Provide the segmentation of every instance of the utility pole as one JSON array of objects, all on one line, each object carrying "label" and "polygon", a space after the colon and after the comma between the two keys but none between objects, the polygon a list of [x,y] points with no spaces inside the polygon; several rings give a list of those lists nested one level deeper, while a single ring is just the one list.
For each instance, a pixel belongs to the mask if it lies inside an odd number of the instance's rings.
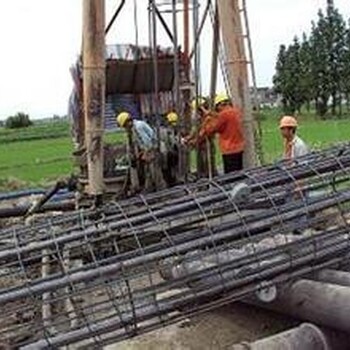
[{"label": "utility pole", "polygon": [[254,131],[255,129],[249,90],[248,65],[244,42],[245,38],[242,28],[241,13],[239,6],[239,0],[219,0],[217,3],[222,36],[225,50],[225,64],[227,72],[231,96],[234,103],[243,111],[243,121],[245,141],[244,164],[245,168],[254,166],[256,162],[255,141]]},{"label": "utility pole", "polygon": [[105,98],[105,0],[83,0],[83,93],[85,130],[85,144],[87,152],[88,174],[88,194],[92,196],[99,197],[103,194],[104,189],[103,166],[103,145]]}]

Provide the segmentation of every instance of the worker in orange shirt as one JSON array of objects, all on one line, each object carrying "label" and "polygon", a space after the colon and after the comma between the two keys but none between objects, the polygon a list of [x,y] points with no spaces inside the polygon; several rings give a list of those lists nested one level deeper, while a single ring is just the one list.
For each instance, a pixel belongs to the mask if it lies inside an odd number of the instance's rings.
[{"label": "worker in orange shirt", "polygon": [[215,97],[215,112],[210,111],[201,106],[202,113],[206,116],[203,121],[198,135],[197,142],[200,143],[204,141],[206,137],[209,137],[215,134],[219,134],[219,147],[222,154],[223,164],[225,173],[241,170],[243,167],[243,155],[245,142],[244,141],[242,122],[242,112],[236,107],[232,106],[230,99],[225,95],[219,95]]}]

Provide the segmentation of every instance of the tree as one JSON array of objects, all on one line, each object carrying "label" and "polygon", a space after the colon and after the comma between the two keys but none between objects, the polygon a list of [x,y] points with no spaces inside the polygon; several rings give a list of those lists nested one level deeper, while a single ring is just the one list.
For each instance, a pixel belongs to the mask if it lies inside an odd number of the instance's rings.
[{"label": "tree", "polygon": [[314,99],[315,96],[314,89],[312,70],[312,52],[310,43],[309,39],[305,33],[303,33],[301,46],[300,51],[300,59],[301,79],[300,83],[302,92],[308,111],[310,111],[311,103]]},{"label": "tree", "polygon": [[29,115],[21,112],[20,112],[13,116],[8,117],[5,123],[5,127],[8,128],[12,129],[17,128],[24,128],[29,126],[33,124],[32,123],[29,117]]},{"label": "tree", "polygon": [[342,98],[341,83],[344,77],[345,62],[344,61],[345,47],[346,25],[342,16],[331,2],[328,7],[327,11],[328,29],[326,39],[327,37],[329,60],[328,62],[330,71],[330,90],[332,98],[332,114],[336,116],[336,107],[339,106],[339,112],[341,115],[341,104]]},{"label": "tree", "polygon": [[273,79],[276,93],[281,94],[283,106],[286,113],[293,114],[300,110],[305,100],[303,93],[302,78],[303,78],[301,65],[302,63],[300,57],[301,46],[297,37],[295,37],[293,44],[286,49],[286,46],[281,45],[276,67],[276,73]]},{"label": "tree", "polygon": [[315,101],[316,110],[321,117],[325,117],[328,111],[329,102],[331,102],[332,114],[342,113],[342,104],[343,94],[348,97],[348,104],[350,108],[350,70],[349,66],[350,58],[350,33],[342,16],[334,6],[333,1],[328,1],[327,13],[325,15],[320,9],[317,22],[312,22],[312,28],[310,36],[303,34],[301,44],[296,37],[293,44],[287,47],[282,44],[277,58],[276,73],[273,80],[275,89],[282,97],[284,109],[289,112],[298,111],[305,102],[310,109],[311,102]]},{"label": "tree", "polygon": [[281,95],[282,96],[282,100],[283,108],[286,109],[287,107],[287,100],[284,93],[286,88],[286,60],[287,54],[285,45],[281,45],[279,49],[276,66],[276,68],[275,66],[276,72],[273,78],[273,82],[275,91],[276,93]]},{"label": "tree", "polygon": [[329,81],[330,79],[328,59],[328,47],[325,33],[327,26],[327,22],[321,10],[319,12],[319,18],[317,24],[313,22],[312,25],[312,30],[310,38],[310,45],[312,58],[311,65],[311,70],[313,85],[316,108],[317,113],[322,117],[328,112],[328,102],[330,98],[330,86]]}]

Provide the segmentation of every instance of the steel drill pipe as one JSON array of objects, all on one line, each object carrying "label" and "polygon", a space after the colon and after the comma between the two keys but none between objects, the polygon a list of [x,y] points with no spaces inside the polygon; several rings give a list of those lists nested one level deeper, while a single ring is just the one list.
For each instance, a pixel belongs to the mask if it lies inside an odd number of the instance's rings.
[{"label": "steel drill pipe", "polygon": [[261,339],[251,343],[246,343],[246,342],[229,347],[232,350],[283,350],[287,349],[294,350],[347,350],[350,338],[347,334],[337,331],[339,332],[326,328],[321,328],[312,324],[304,323],[302,325],[287,331]]},{"label": "steel drill pipe", "polygon": [[[193,291],[195,292],[186,292],[186,294],[191,293],[189,294],[193,299],[193,294],[198,297],[201,293],[203,296],[207,293],[211,293],[207,296],[213,295],[211,291],[213,288],[217,292],[223,290],[223,286],[230,287],[230,284],[234,283],[237,286],[241,285],[250,281],[251,282],[258,278],[266,278],[267,268],[257,274],[255,272],[255,277],[251,276],[246,282],[232,281],[233,282],[228,281],[224,281],[222,285],[219,283],[219,290],[217,287],[209,288],[205,288],[204,291],[198,290]],[[282,267],[280,266],[278,267],[273,267],[270,273],[276,274],[276,268],[281,271]],[[283,269],[290,267],[290,257],[284,265]],[[78,281],[74,279],[74,276],[70,276],[70,281],[73,285]],[[312,252],[311,257],[308,258],[308,262],[312,261],[315,256]],[[134,303],[137,303],[137,300],[142,300],[142,298],[138,299],[136,295],[134,295]],[[183,305],[181,299],[175,304],[179,306]],[[148,315],[149,318],[156,315],[152,313]],[[294,259],[294,265],[297,266],[297,261],[298,260]],[[159,309],[156,304],[153,308]],[[146,296],[146,300],[148,300],[150,296]],[[349,245],[348,244],[347,239],[345,246]],[[337,254],[339,255],[340,251],[338,249]],[[132,301],[127,301],[127,305]],[[317,267],[314,263],[314,268],[318,268]],[[198,276],[194,276],[194,278],[198,278]],[[328,253],[327,252],[326,257]],[[180,304],[177,303],[180,302]]]},{"label": "steel drill pipe", "polygon": [[259,306],[272,310],[281,311],[294,317],[337,329],[345,332],[350,333],[350,288],[338,285],[302,279],[294,283],[290,287],[286,288],[278,295],[277,299],[270,303],[258,303]]},{"label": "steel drill pipe", "polygon": [[[164,311],[160,305],[156,303],[151,310],[148,307],[147,311],[148,310],[153,312],[151,314],[147,313],[147,314],[142,313],[142,318],[141,315],[137,314],[136,315],[132,313],[130,315],[130,320],[132,321],[127,321],[128,317],[123,317],[123,326],[127,326],[125,325],[129,323],[134,321],[134,317],[137,317],[138,320],[141,324],[143,317],[147,317],[147,318],[151,317],[155,317],[155,315],[160,315],[159,314],[159,312],[166,312],[166,308]],[[65,337],[70,337],[69,339],[67,338],[65,339],[69,342],[74,340],[75,341],[80,339],[84,339],[84,337],[87,337],[89,333],[91,337],[92,336],[91,329],[91,327],[89,331],[89,326],[83,333],[83,334],[79,331],[77,330],[74,334],[74,332],[69,334],[67,333]],[[98,332],[104,333],[108,331],[108,328],[104,328],[109,324],[110,328],[111,326],[115,329],[119,327],[115,322],[115,318],[106,323],[101,321],[100,325],[95,327],[94,325],[92,328],[94,330],[96,330],[96,334],[100,334]],[[185,298],[184,300],[180,301],[180,304],[177,303],[177,308],[174,309],[176,310],[182,305],[188,305],[188,301],[187,303]],[[66,343],[62,343],[62,336],[60,335],[56,338],[59,342],[55,344],[57,345],[68,344]],[[197,292],[192,295],[192,300],[196,300],[200,295],[201,293]],[[142,309],[140,309],[140,313],[142,311],[146,311]],[[109,307],[110,308],[111,306],[108,302]],[[76,336],[79,335],[78,339]],[[154,312],[158,313],[154,314]]]},{"label": "steel drill pipe", "polygon": [[[329,165],[333,170],[337,169],[346,170],[346,163],[343,163],[349,154],[346,146],[332,149],[324,153],[317,153],[304,157],[297,163],[292,166],[290,164],[283,162],[278,163],[274,166],[270,166],[262,168],[251,169],[237,174],[230,174],[214,178],[213,183],[208,180],[202,180],[197,183],[186,186],[180,186],[154,194],[150,194],[141,199],[141,197],[136,197],[130,200],[122,201],[119,205],[127,212],[127,207],[140,206],[144,206],[144,199],[150,205],[162,202],[169,197],[173,198],[184,197],[181,201],[186,201],[186,196],[188,196],[188,192],[196,192],[202,188],[205,192],[209,187],[213,193],[218,192],[217,185],[223,186],[242,181],[250,181],[254,184],[260,184],[261,188],[263,184],[262,179],[266,179],[273,180],[273,176],[284,174],[284,178],[277,181],[282,181],[291,182],[293,178],[298,179],[304,175],[298,173],[301,168],[305,173],[305,169],[308,168],[308,177],[310,174],[310,168],[314,176],[320,176],[325,169],[327,170],[326,161],[333,162]],[[78,212],[70,217],[77,220],[81,217],[82,213]],[[107,206],[100,211],[106,214],[111,211],[111,207]],[[318,169],[318,162],[322,164],[322,168]],[[112,212],[118,210],[119,204]],[[272,186],[276,186],[276,182],[272,182]],[[90,215],[95,214],[90,211]],[[327,160],[327,154],[329,158]]]},{"label": "steel drill pipe", "polygon": [[[300,216],[305,215],[305,208],[298,203],[294,204],[287,204],[279,208],[279,213],[276,214],[274,208],[269,211],[264,211],[259,214],[243,217],[235,217],[229,221],[218,225],[215,227],[204,227],[197,229],[192,229],[185,235],[181,234],[178,240],[177,235],[171,238],[164,233],[162,228],[156,235],[161,235],[167,240],[163,246],[169,254],[182,253],[201,247],[209,246],[234,239],[249,237],[247,234],[252,235],[263,232],[266,230],[270,230],[271,226],[280,224],[282,221],[285,226],[289,221],[298,219]],[[54,237],[49,240],[41,241],[20,247],[0,251],[0,260],[4,267],[7,261],[14,261],[18,260],[18,256],[24,257],[24,256],[47,249],[61,247],[65,244],[71,244],[76,241],[79,247],[86,244],[92,246],[93,240],[86,242],[80,240],[89,237],[96,236],[104,233],[112,233],[114,229],[112,224],[111,226],[86,230],[63,236]],[[306,214],[312,215],[313,214],[333,206],[337,206],[350,201],[350,193],[344,192],[309,202]],[[142,247],[136,243],[134,250],[134,255],[144,257],[148,251],[153,254],[156,258],[165,258],[164,253],[159,249],[161,246]],[[134,227],[125,232],[123,236],[135,237]],[[118,260],[124,255],[119,252],[118,256],[109,259],[104,262],[110,262],[114,260]],[[108,243],[114,236],[110,234],[103,239]],[[120,234],[118,233],[114,237],[120,243]],[[195,231],[191,239],[191,231]],[[119,226],[120,222],[115,224]],[[292,230],[293,226],[288,229]],[[97,242],[101,243],[101,239]],[[171,245],[176,243],[176,246]]]},{"label": "steel drill pipe", "polygon": [[[32,343],[36,346],[61,346],[93,338],[100,344],[129,337],[182,319],[187,316],[243,297],[262,288],[267,283],[271,285],[348,261],[349,231],[348,225],[350,194],[349,186],[350,152],[343,147],[309,155],[297,164],[280,163],[274,166],[253,169],[245,172],[219,177],[213,181],[201,181],[195,184],[185,185],[161,193],[137,197],[129,202],[124,201],[102,208],[97,215],[90,210],[76,212],[63,217],[52,217],[28,227],[18,226],[1,232],[0,260],[2,264],[0,271],[0,306],[3,317],[11,320],[11,315],[16,315],[21,322],[12,321],[11,325],[23,339],[15,340],[9,329],[0,327],[0,337],[7,340],[15,347]],[[160,273],[166,267],[170,267],[183,264],[182,273],[162,279]],[[235,195],[243,178],[250,197],[239,198]],[[323,190],[315,197],[304,194],[318,188]],[[265,206],[259,211],[246,210],[262,202]],[[305,189],[300,196],[292,195],[296,187]],[[51,319],[40,320],[41,310],[50,315]],[[43,260],[47,266],[46,273],[41,277]],[[292,239],[291,231],[302,233]],[[162,197],[165,193],[172,198]]]},{"label": "steel drill pipe", "polygon": [[[197,214],[197,218],[203,216],[203,210],[207,208],[208,212],[212,210],[215,203],[218,203],[218,208],[223,207],[231,207],[231,211],[236,211],[240,208],[238,204],[236,209],[229,200],[230,197],[228,192],[222,189],[222,193],[197,199],[196,195],[192,194],[192,200],[183,204],[179,204],[165,209],[158,209],[154,211],[152,207],[148,207],[147,212],[140,215],[129,215],[125,212],[121,214],[124,218],[120,220],[121,216],[108,218],[105,220],[98,220],[103,223],[115,220],[119,220],[118,225],[112,225],[112,229],[123,229],[132,225],[133,227],[146,224],[149,222],[154,223],[155,217],[160,220],[160,219],[172,221],[182,212],[186,213],[186,211],[192,215]],[[89,224],[89,220],[86,220],[86,225],[83,220],[83,225],[74,225],[70,229],[65,229],[65,233],[70,233],[97,225],[93,223]],[[265,189],[262,193],[266,196],[265,200],[267,204],[271,201],[271,206],[276,206],[276,204],[272,194],[270,195]],[[20,229],[17,228],[17,234],[21,236],[24,243],[26,237],[25,233],[33,232],[31,229],[25,228],[24,232]],[[1,236],[4,238],[13,236],[13,232],[6,231]],[[28,243],[37,239],[30,236],[31,240],[29,238]],[[54,222],[50,222],[49,227],[50,229]],[[39,226],[37,230],[45,228]],[[307,206],[307,203],[303,203],[304,206]],[[193,212],[189,212],[189,210],[193,210]],[[119,210],[122,210],[121,205]],[[83,214],[80,215],[84,218]]]},{"label": "steel drill pipe", "polygon": [[[144,330],[147,330],[148,322],[156,317],[158,320],[158,328],[162,323],[163,315],[167,315],[166,321],[172,318],[177,321],[186,317],[186,313],[197,313],[203,310],[208,310],[209,305],[213,305],[218,306],[241,298],[257,289],[255,286],[248,286],[237,289],[228,296],[222,293],[224,287],[220,284],[204,290],[186,290],[175,297],[171,296],[157,301],[151,297],[138,303],[134,302],[128,303],[127,312],[123,311],[116,311],[114,316],[102,318],[98,320],[91,321],[91,323],[78,329],[65,332],[42,340],[29,345],[26,349],[40,349],[45,348],[49,345],[56,347],[78,342],[88,338],[94,337],[103,340],[103,335],[114,331],[114,340],[121,340],[128,336],[132,336],[143,333]],[[310,268],[299,270],[295,270],[292,277],[297,277],[310,271]],[[221,294],[224,300],[221,304],[213,301],[213,296],[218,293]],[[271,281],[277,283],[290,278],[290,275],[279,281],[275,277]],[[183,310],[183,316],[175,315],[179,312],[176,310]],[[136,333],[132,333],[132,329],[136,329]],[[230,283],[227,283],[227,287],[230,287]]]},{"label": "steel drill pipe", "polygon": [[[21,255],[45,248],[50,247],[50,246],[54,248],[56,245],[60,246],[64,243],[72,242],[72,240],[65,241],[61,240],[62,237],[57,237],[57,239],[53,239],[49,242],[43,241],[36,244],[32,244],[26,247],[26,246],[19,248],[14,249],[11,254],[11,250],[6,250],[1,253],[1,258],[4,263],[11,255],[16,259],[19,252]],[[328,206],[341,204],[343,202],[347,200],[347,197],[343,198],[337,197],[331,200],[328,198],[321,207],[317,206],[318,210],[324,210],[327,206],[324,205],[325,204],[329,205]],[[284,213],[280,209],[279,215],[272,221],[267,221],[267,228],[275,223],[276,225],[281,220],[285,220],[285,221],[289,218],[281,215]],[[255,227],[245,226],[241,227],[241,231],[236,232],[239,238],[240,234],[244,235],[244,230],[248,230],[248,228],[250,233]],[[233,228],[237,226],[242,226],[241,217],[236,220],[237,224],[235,226],[233,221],[229,222],[227,228]],[[303,214],[302,208],[298,208],[294,213],[294,218],[295,217]],[[86,237],[88,233],[86,231],[84,237],[79,235],[76,240],[79,242],[80,239]],[[314,212],[313,205],[310,205],[308,208],[310,213]],[[260,220],[267,217],[261,216],[255,216],[254,220],[258,219]],[[95,231],[98,234],[106,231],[102,230]],[[113,228],[109,228],[106,232],[111,232]],[[73,235],[68,237],[71,239],[75,239]],[[247,225],[247,222],[249,222],[249,218],[248,218],[244,224]],[[261,221],[257,227],[262,226],[263,228]],[[289,214],[293,213],[289,208]],[[209,235],[212,230],[209,230],[208,233]],[[93,243],[93,241],[90,241],[89,244]],[[48,242],[51,245],[47,245]],[[196,244],[199,242],[197,240]],[[210,243],[209,241],[206,242]]]},{"label": "steel drill pipe", "polygon": [[[114,210],[106,206],[105,212],[101,211],[103,221],[101,218],[97,221],[108,222],[124,219],[122,222],[134,225],[140,225],[140,213],[144,214],[143,220],[153,223],[154,219],[154,215],[158,214],[159,210],[159,206],[148,204],[147,197],[141,197],[137,200],[143,202],[143,209],[136,208],[130,211],[128,206],[123,207],[123,203],[114,205]],[[197,193],[188,189],[186,186],[181,190],[187,192],[186,203],[180,200],[179,205],[181,209],[181,203],[185,204],[182,210],[186,209],[186,205],[188,205],[188,201],[192,202],[192,209],[197,212],[197,216],[202,216],[198,210],[198,206],[202,206],[206,203],[210,203],[216,200],[212,194],[218,194],[219,190],[219,195],[216,199],[218,203],[227,198],[227,192],[225,188],[221,188],[220,182],[211,185],[207,195],[204,195],[205,203],[202,202],[203,192]],[[99,216],[95,213],[88,212],[81,212],[69,216],[69,219],[52,218],[48,223],[37,227],[37,230],[42,229],[51,229],[53,225],[58,225],[69,224],[69,220],[76,224],[70,224],[69,232],[73,232],[81,229],[82,223],[85,230],[89,225],[94,226]],[[270,187],[270,192],[268,186],[263,187],[262,183],[257,184],[256,176],[251,175],[253,171],[245,173],[246,178],[249,177],[250,181],[254,180],[252,187],[253,191],[260,190],[265,197],[265,206],[269,204],[275,207],[279,205],[278,201],[274,198],[272,191],[276,189],[276,182],[272,182],[273,187]],[[331,184],[331,177],[326,180],[321,178],[321,169],[317,169],[316,164],[307,166],[313,169],[313,173],[321,183]],[[332,154],[331,161],[333,161],[332,166],[337,166],[338,171],[346,173],[346,169],[340,158]],[[25,242],[26,234],[30,234],[28,241],[29,244],[31,238],[33,230],[30,228],[17,229],[18,236],[19,234]],[[164,220],[167,217],[169,221],[175,218],[176,212],[169,211],[168,215],[163,216]],[[5,231],[1,234],[4,238],[14,236],[12,231]],[[292,178],[297,176],[291,174],[291,170],[288,170],[286,179],[290,182]],[[136,217],[136,223],[132,221],[127,221],[132,217]],[[325,160],[322,156],[323,166],[324,167]],[[37,237],[31,239],[33,241],[37,240]],[[284,170],[281,172],[285,175],[286,171]],[[113,215],[116,211],[120,214]],[[297,168],[293,165],[293,171]],[[267,179],[273,179],[270,175]],[[172,206],[171,202],[166,205]],[[333,176],[337,176],[336,171]],[[229,176],[224,176],[224,178],[229,178]],[[64,232],[68,233],[67,228]],[[283,189],[279,190],[283,193]],[[158,208],[154,213],[155,208]],[[192,211],[191,215],[195,214]],[[331,173],[328,177],[333,175]]]},{"label": "steel drill pipe", "polygon": [[342,286],[350,287],[350,273],[348,272],[336,270],[325,269],[323,270],[318,272],[308,277],[311,279],[320,282]]}]

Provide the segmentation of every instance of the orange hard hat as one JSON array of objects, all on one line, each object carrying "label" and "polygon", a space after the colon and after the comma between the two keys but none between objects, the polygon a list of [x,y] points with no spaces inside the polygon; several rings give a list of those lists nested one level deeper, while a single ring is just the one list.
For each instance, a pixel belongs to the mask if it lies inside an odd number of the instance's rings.
[{"label": "orange hard hat", "polygon": [[280,129],[287,127],[293,128],[297,128],[298,124],[296,119],[294,117],[290,116],[283,116],[280,121]]}]

